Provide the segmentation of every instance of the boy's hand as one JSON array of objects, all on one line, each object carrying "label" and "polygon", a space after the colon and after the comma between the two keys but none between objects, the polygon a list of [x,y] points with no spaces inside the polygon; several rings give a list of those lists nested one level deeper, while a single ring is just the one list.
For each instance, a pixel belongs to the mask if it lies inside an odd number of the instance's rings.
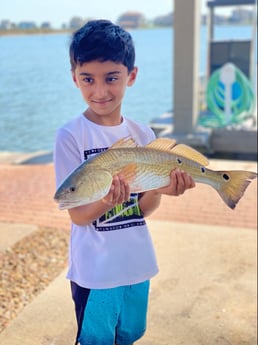
[{"label": "boy's hand", "polygon": [[[195,183],[191,176],[187,173],[179,170],[180,169],[176,169],[171,171],[170,178],[170,183],[168,186],[157,189],[156,192],[163,194],[174,196],[178,196],[184,193],[188,189],[195,187]],[[120,204],[128,200],[130,195],[130,188],[128,184],[124,179],[123,176],[115,176],[113,179],[112,185],[109,192],[102,200],[103,202],[111,207],[113,207],[118,204]]]},{"label": "boy's hand", "polygon": [[111,188],[107,195],[102,199],[103,202],[111,207],[113,207],[118,204],[120,204],[124,202],[129,200],[130,194],[130,188],[128,184],[122,175],[118,175],[120,176],[114,176]]},{"label": "boy's hand", "polygon": [[170,183],[168,186],[157,189],[158,193],[174,196],[178,196],[182,194],[188,189],[195,187],[195,183],[191,176],[187,173],[178,169],[175,169],[171,171],[170,178]]}]

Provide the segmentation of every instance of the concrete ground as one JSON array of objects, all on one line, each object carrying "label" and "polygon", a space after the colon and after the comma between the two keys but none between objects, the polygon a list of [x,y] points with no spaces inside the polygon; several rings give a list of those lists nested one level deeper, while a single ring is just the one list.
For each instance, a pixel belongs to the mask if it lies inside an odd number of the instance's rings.
[{"label": "concrete ground", "polygon": [[[148,328],[145,336],[136,344],[143,345],[252,345],[257,344],[256,329],[256,318],[257,314],[256,305],[256,231],[239,228],[218,227],[159,221],[149,221],[150,227],[157,253],[160,269],[160,273],[152,280],[149,309]],[[29,305],[19,315],[0,336],[0,344],[5,345],[56,345],[73,344],[76,328],[72,301],[70,296],[69,285],[66,279],[64,270],[54,282]]]},{"label": "concrete ground", "polygon": [[[160,208],[148,221],[156,250],[160,268],[160,272],[152,281],[149,306],[148,327],[146,334],[137,344],[142,345],[255,345],[257,341],[257,292],[256,288],[257,274],[257,182],[253,181],[235,211],[229,210],[209,187],[199,185],[179,198],[164,198]],[[54,189],[52,164],[36,165],[14,165],[6,161],[0,165],[0,228],[1,251],[22,237],[21,232],[25,235],[42,224],[58,228],[69,227],[69,221],[66,213],[57,210],[52,198]],[[76,330],[73,307],[68,284],[63,271],[38,297],[34,299],[0,335],[0,345],[69,345],[73,343]],[[216,161],[211,162],[224,170],[225,165],[233,169],[256,170],[256,164],[251,162],[235,162]]]}]

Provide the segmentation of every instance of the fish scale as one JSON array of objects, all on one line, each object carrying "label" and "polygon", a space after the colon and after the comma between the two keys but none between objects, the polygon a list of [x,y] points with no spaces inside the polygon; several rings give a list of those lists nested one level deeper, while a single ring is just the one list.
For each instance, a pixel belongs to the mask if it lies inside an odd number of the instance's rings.
[{"label": "fish scale", "polygon": [[[135,165],[134,177],[128,176],[124,176],[126,180],[129,180],[132,193],[133,192],[140,192],[155,189],[169,184],[169,175],[171,170],[176,167],[176,161],[173,165],[171,161],[171,155],[167,154],[167,162],[163,156],[153,150],[149,152],[142,148],[124,148],[122,149],[115,149],[108,151],[106,155],[100,155],[96,160],[96,165],[100,165],[104,168],[111,172],[112,177],[118,174],[123,170],[123,168],[129,164]],[[155,159],[156,164],[150,163]],[[120,159],[124,156],[123,160]],[[111,162],[117,162],[115,164]]]}]

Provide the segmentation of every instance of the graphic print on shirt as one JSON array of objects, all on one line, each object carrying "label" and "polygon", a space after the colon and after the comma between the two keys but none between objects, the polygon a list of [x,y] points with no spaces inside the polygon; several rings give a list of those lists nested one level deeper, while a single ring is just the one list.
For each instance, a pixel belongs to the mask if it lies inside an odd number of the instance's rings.
[{"label": "graphic print on shirt", "polygon": [[[104,214],[98,219],[93,222],[94,227],[98,231],[111,231],[124,229],[137,226],[141,226],[146,224],[139,207],[139,193],[132,193],[129,200],[123,204],[117,205],[112,209],[108,211]],[[99,149],[84,150],[84,156],[86,160],[91,158],[95,155],[101,153],[109,148],[97,148]]]}]

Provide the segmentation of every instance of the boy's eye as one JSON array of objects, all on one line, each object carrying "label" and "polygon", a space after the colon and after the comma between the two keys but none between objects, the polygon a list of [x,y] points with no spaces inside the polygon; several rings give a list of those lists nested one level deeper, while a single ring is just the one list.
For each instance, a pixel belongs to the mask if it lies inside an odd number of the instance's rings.
[{"label": "boy's eye", "polygon": [[84,82],[89,83],[93,83],[93,79],[88,77],[87,77],[83,79]]},{"label": "boy's eye", "polygon": [[109,77],[105,80],[110,83],[111,83],[119,79],[116,77]]}]

